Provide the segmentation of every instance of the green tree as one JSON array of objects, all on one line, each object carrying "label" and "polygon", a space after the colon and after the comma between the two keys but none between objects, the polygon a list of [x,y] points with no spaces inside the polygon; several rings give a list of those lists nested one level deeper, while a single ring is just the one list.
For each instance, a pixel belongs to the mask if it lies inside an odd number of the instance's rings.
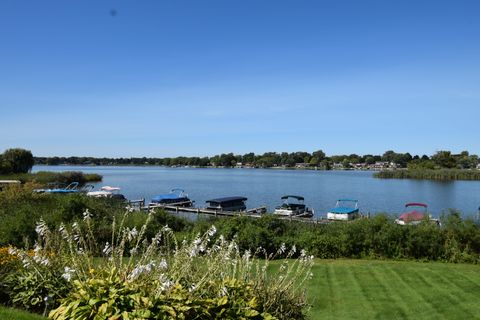
[{"label": "green tree", "polygon": [[25,173],[30,171],[34,164],[34,159],[31,151],[19,148],[11,148],[13,149],[8,149],[3,153],[1,162],[4,164],[0,166],[5,170],[8,169],[12,173]]},{"label": "green tree", "polygon": [[450,151],[439,151],[434,155],[433,154],[432,159],[435,164],[443,168],[452,168],[456,167],[457,163],[456,159],[453,157]]},{"label": "green tree", "polygon": [[324,160],[326,156],[324,152],[321,150],[316,150],[318,151],[314,151],[312,154],[313,157],[317,158],[319,162],[323,161]]}]

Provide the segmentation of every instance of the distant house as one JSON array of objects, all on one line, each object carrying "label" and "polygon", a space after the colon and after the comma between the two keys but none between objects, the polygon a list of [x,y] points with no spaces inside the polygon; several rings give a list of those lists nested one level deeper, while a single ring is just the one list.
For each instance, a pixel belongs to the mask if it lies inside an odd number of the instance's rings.
[{"label": "distant house", "polygon": [[364,169],[368,166],[367,165],[366,163],[355,163],[357,164],[352,164],[352,166],[356,169]]},{"label": "distant house", "polygon": [[479,170],[480,170],[480,162],[478,165],[477,163],[476,169]]},{"label": "distant house", "polygon": [[334,163],[333,165],[333,169],[339,170],[337,169],[343,169],[343,164],[339,162],[338,163]]},{"label": "distant house", "polygon": [[309,164],[307,163],[296,163],[295,166],[295,168],[305,168],[309,166]]}]

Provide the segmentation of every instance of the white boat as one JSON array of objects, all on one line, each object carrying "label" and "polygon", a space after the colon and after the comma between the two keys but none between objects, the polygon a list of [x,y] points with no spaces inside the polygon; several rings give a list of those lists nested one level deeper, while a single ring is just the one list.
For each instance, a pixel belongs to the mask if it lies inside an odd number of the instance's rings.
[{"label": "white boat", "polygon": [[398,219],[395,220],[395,223],[399,225],[415,225],[419,224],[423,222],[428,222],[436,225],[441,227],[441,223],[439,219],[432,218],[432,216],[427,212],[427,208],[428,208],[427,204],[415,202],[405,204],[405,211],[400,215]]},{"label": "white boat", "polygon": [[282,205],[275,208],[274,213],[275,215],[293,217],[312,217],[314,213],[314,210],[307,207],[304,203],[304,197],[300,196],[292,195],[286,195],[280,198],[284,200]]},{"label": "white boat", "polygon": [[103,186],[100,190],[87,192],[87,196],[95,197],[100,198],[104,197],[105,198],[110,198],[125,199],[125,197],[121,194],[118,192],[122,189],[118,188],[120,187]]},{"label": "white boat", "polygon": [[356,219],[359,215],[358,200],[352,199],[338,199],[334,208],[330,209],[330,210],[327,214],[327,219],[332,220],[346,221]]}]

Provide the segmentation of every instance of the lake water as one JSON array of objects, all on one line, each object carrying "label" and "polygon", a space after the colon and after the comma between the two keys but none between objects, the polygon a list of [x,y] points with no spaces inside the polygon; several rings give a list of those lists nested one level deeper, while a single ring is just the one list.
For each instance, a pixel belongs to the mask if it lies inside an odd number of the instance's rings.
[{"label": "lake water", "polygon": [[374,214],[380,212],[401,213],[406,202],[423,202],[429,204],[429,212],[436,217],[444,210],[454,208],[469,216],[476,214],[480,203],[480,181],[462,181],[442,182],[423,180],[377,179],[372,177],[373,172],[363,171],[320,171],[298,170],[254,169],[180,168],[149,167],[71,166],[34,166],[32,171],[82,171],[86,173],[97,173],[103,175],[103,182],[95,184],[97,190],[103,185],[117,186],[122,189],[121,193],[129,199],[146,198],[147,204],[154,195],[167,192],[171,189],[177,187],[184,189],[200,208],[205,205],[205,200],[225,196],[240,195],[248,198],[247,208],[267,205],[270,212],[281,203],[281,196],[288,194],[305,196],[305,204],[315,209],[316,217],[324,216],[335,204],[337,198],[351,198],[358,199],[361,212]]}]

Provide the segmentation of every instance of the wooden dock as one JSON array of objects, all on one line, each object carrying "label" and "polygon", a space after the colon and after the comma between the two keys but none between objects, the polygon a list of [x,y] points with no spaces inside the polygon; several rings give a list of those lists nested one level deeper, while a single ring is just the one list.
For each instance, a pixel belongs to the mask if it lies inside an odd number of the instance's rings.
[{"label": "wooden dock", "polygon": [[176,206],[169,205],[155,204],[150,204],[142,209],[148,210],[159,208],[169,212],[180,213],[189,213],[210,215],[217,216],[246,216],[258,218],[266,213],[266,206],[262,206],[260,207],[239,212],[228,211],[218,210],[212,210],[203,208],[183,207],[182,208],[181,203]]},{"label": "wooden dock", "polygon": [[[259,218],[263,216],[267,215],[267,210],[266,206],[262,206],[244,211],[237,212],[231,211],[213,210],[202,208],[198,208],[166,205],[156,204],[150,204],[142,208],[144,210],[158,209],[162,209],[168,212],[173,213],[188,213],[200,215],[220,216],[229,217],[238,217],[242,216],[254,218]],[[318,218],[309,218],[295,217],[281,216],[275,215],[276,218],[283,220],[302,222],[307,223],[320,224],[324,224],[332,222],[332,221],[326,219]]]}]

